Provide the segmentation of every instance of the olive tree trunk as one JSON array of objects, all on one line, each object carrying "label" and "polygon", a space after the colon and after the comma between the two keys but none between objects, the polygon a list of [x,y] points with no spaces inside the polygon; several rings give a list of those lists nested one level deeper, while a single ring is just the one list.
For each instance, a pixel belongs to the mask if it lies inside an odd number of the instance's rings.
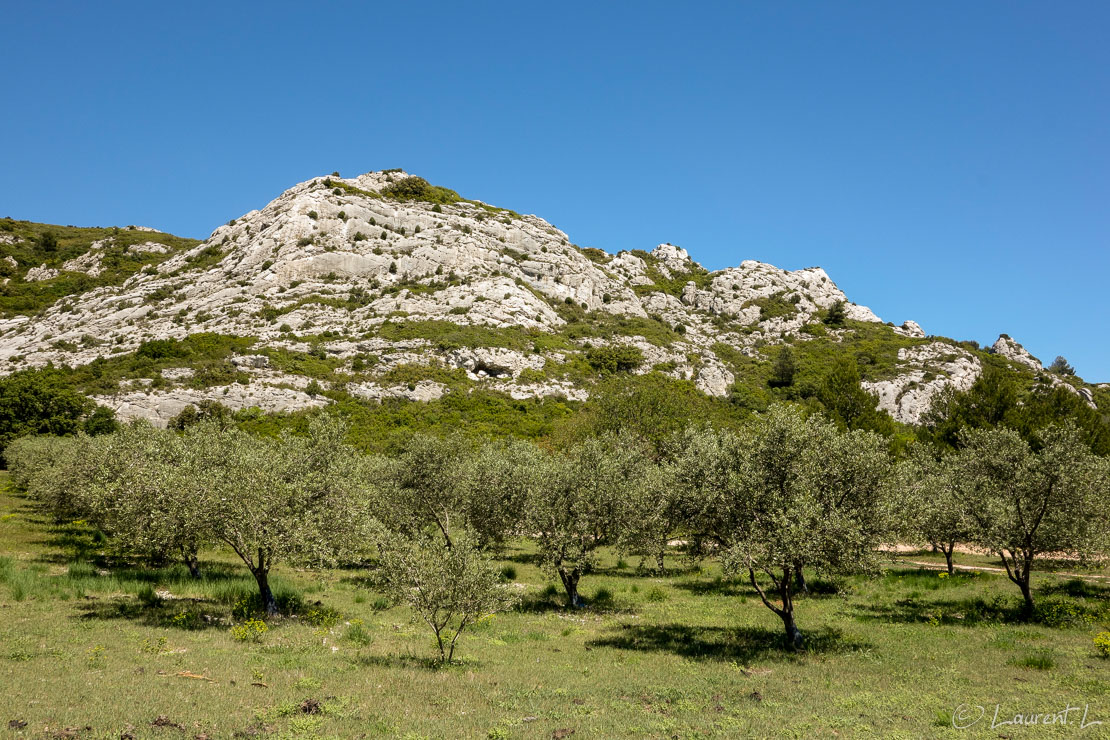
[{"label": "olive tree trunk", "polygon": [[267,617],[277,616],[279,612],[277,607],[276,600],[268,580],[269,568],[256,568],[251,571],[254,576],[258,585],[260,597],[264,611]]},{"label": "olive tree trunk", "polygon": [[181,546],[182,554],[182,560],[187,567],[191,577],[195,579],[200,577],[198,550],[195,544],[187,544]]},{"label": "olive tree trunk", "polygon": [[955,542],[950,542],[942,548],[946,561],[947,571],[950,576],[954,574],[954,563],[953,559]]},{"label": "olive tree trunk", "polygon": [[566,593],[568,605],[574,608],[581,608],[585,605],[578,592],[578,585],[582,572],[578,569],[567,570],[559,566],[558,572]]},{"label": "olive tree trunk", "polygon": [[793,585],[800,569],[785,568],[780,576],[770,574],[778,593],[781,603],[781,607],[773,604],[767,597],[764,591],[760,586],[753,567],[749,567],[749,575],[750,581],[766,607],[779,616],[783,623],[787,646],[795,651],[803,649],[804,643],[804,637],[794,621]]},{"label": "olive tree trunk", "polygon": [[1007,552],[1003,550],[998,553],[1002,561],[1009,579],[1019,587],[1023,598],[1022,614],[1028,619],[1035,614],[1035,607],[1031,589],[1031,583],[1032,567],[1035,555],[1030,549],[1022,552]]}]

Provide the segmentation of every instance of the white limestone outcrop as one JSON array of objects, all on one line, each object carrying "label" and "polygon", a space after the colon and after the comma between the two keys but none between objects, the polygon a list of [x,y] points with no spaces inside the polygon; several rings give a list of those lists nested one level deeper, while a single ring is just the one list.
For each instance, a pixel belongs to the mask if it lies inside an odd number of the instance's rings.
[{"label": "white limestone outcrop", "polygon": [[992,346],[991,351],[1015,363],[1029,368],[1039,373],[1044,369],[1042,363],[1021,345],[1006,334],[1001,334]]},{"label": "white limestone outcrop", "polygon": [[[760,347],[792,337],[801,342],[834,304],[844,302],[849,319],[880,324],[870,308],[852,303],[820,267],[789,271],[753,259],[710,274],[682,248],[671,244],[614,255],[573,245],[567,235],[537,216],[517,214],[474,201],[440,203],[390,200],[381,192],[408,174],[401,172],[372,172],[354,178],[320,177],[295,185],[266,205],[216,229],[206,241],[130,278],[121,286],[98,288],[51,307],[39,316],[0,320],[0,360],[8,371],[51,363],[73,365],[135,351],[143,342],[204,332],[257,338],[257,344],[228,361],[251,382],[207,389],[131,387],[110,398],[121,418],[146,417],[163,423],[190,403],[211,398],[237,409],[253,404],[270,411],[317,407],[327,400],[305,393],[310,379],[275,371],[265,353],[269,347],[298,352],[318,349],[356,378],[347,388],[360,398],[433,400],[447,389],[433,381],[399,386],[384,380],[386,373],[404,365],[462,368],[469,379],[517,398],[558,396],[581,401],[590,391],[567,380],[559,367],[590,344],[627,343],[638,347],[646,359],[637,372],[658,370],[690,381],[707,394],[725,397],[736,380],[728,356],[761,357]],[[870,384],[881,405],[903,420],[916,420],[940,387],[964,384],[980,371],[976,359],[944,344],[943,358],[907,350],[898,377]],[[522,332],[538,340],[560,331],[584,309],[618,322],[660,322],[682,340],[645,339],[646,329],[632,328],[607,340],[573,335],[559,352],[498,346],[498,332]],[[99,276],[108,238],[61,268]],[[439,326],[422,339],[388,339],[396,326]],[[453,324],[461,334],[491,332],[473,344],[437,341]],[[166,245],[147,241],[127,247],[130,254],[167,254]],[[161,375],[172,385],[191,380],[186,368],[167,368]],[[43,265],[27,272],[27,281],[56,278],[58,271]],[[926,335],[914,321],[891,330],[915,340]]]},{"label": "white limestone outcrop", "polygon": [[971,387],[982,372],[981,362],[964,349],[942,342],[932,343],[898,350],[898,358],[900,374],[890,380],[866,381],[860,385],[878,397],[877,407],[885,411],[898,421],[909,424],[917,424],[930,408],[935,397],[945,388],[950,387],[963,392]]}]

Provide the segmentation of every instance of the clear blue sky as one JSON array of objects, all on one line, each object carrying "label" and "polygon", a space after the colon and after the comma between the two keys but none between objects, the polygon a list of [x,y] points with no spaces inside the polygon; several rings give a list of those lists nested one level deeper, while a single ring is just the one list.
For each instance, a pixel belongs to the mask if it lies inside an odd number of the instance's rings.
[{"label": "clear blue sky", "polygon": [[917,319],[928,332],[987,342],[1008,332],[1046,362],[1063,353],[1088,380],[1110,380],[1110,310],[1110,3],[1095,1],[767,2],[688,6],[674,3],[242,3],[6,2],[0,46],[0,216],[81,225],[142,224],[197,238],[314,174],[402,167],[475,198],[546,217],[578,243],[614,251],[673,241],[713,270],[751,257],[788,268],[822,265],[854,301],[869,305],[886,320]]}]

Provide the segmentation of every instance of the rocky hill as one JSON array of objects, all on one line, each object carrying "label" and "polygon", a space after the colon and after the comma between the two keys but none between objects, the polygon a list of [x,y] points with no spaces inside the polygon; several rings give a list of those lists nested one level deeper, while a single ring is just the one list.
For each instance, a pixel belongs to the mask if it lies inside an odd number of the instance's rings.
[{"label": "rocky hill", "polygon": [[[940,389],[970,387],[987,361],[1002,362],[1031,381],[1063,385],[1092,405],[1110,398],[1107,389],[1045,372],[1039,363],[1005,334],[990,350],[926,334],[916,323],[884,324],[868,307],[851,303],[820,267],[789,271],[755,261],[710,273],[674,244],[613,254],[578,246],[545,220],[465,198],[397,169],[350,178],[320,177],[296,185],[262,208],[220,227],[200,244],[139,227],[95,230],[1,221],[0,354],[4,372],[49,365],[85,368],[78,385],[122,418],[145,417],[161,423],[205,399],[235,408],[287,411],[327,405],[338,393],[371,402],[392,398],[426,401],[482,388],[512,397],[586,400],[598,378],[615,372],[658,373],[688,381],[714,398],[764,388],[779,344],[793,347],[803,378],[836,356],[853,356],[878,406],[903,423],[916,423]],[[829,310],[842,301],[844,320],[829,322]]]}]

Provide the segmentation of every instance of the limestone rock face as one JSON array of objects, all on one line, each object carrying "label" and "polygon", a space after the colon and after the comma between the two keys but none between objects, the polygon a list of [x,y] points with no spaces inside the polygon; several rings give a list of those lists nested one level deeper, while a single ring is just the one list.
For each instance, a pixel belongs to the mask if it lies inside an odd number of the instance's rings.
[{"label": "limestone rock face", "polygon": [[360,384],[348,386],[348,390],[351,394],[368,400],[381,401],[385,399],[396,398],[425,402],[435,400],[443,396],[447,387],[440,383],[429,381],[423,381],[410,387],[402,386],[382,387],[376,384]]},{"label": "limestone rock face", "polygon": [[[204,332],[254,338],[254,345],[229,359],[232,371],[249,382],[197,390],[183,368],[166,368],[159,390],[135,383],[101,399],[125,418],[141,417],[164,423],[188,404],[210,399],[235,408],[254,406],[273,411],[317,407],[328,401],[307,393],[311,378],[275,368],[276,351],[310,352],[335,370],[337,380],[327,383],[317,367],[321,387],[342,388],[365,399],[436,400],[448,390],[440,381],[397,383],[416,367],[453,376],[519,398],[562,396],[574,401],[589,397],[589,386],[570,381],[567,369],[592,347],[614,344],[634,345],[645,358],[636,373],[656,371],[691,381],[706,394],[725,397],[735,382],[736,356],[763,360],[764,345],[811,339],[829,307],[843,300],[849,319],[881,324],[870,308],[852,303],[820,267],[789,271],[755,260],[710,273],[683,249],[670,243],[614,255],[573,245],[567,235],[538,216],[517,214],[476,201],[433,202],[392,200],[387,189],[409,175],[396,171],[368,173],[354,178],[318,177],[294,186],[263,207],[217,228],[206,241],[134,275],[120,286],[98,288],[55,305],[38,316],[0,319],[0,361],[5,372],[52,363],[73,366],[134,351],[145,342]],[[978,362],[947,345],[936,358],[913,351],[900,360],[900,377],[871,384],[882,405],[902,420],[915,420],[940,386],[961,384],[978,372]],[[568,330],[584,311],[626,328],[605,339]],[[106,239],[62,267],[94,276],[100,274]],[[128,247],[130,254],[167,254],[166,246],[148,241]],[[918,324],[908,321],[895,331],[907,338],[925,337]],[[59,274],[45,266],[29,270],[26,281],[43,280]],[[387,339],[415,326],[432,327],[412,338]],[[557,351],[542,348],[555,335],[560,337]]]},{"label": "limestone rock face", "polygon": [[39,267],[29,269],[24,278],[26,282],[38,282],[55,278],[59,275],[59,271],[53,268],[49,268],[44,264]]},{"label": "limestone rock face", "polygon": [[1040,372],[1044,369],[1042,363],[1030,353],[1020,344],[1004,333],[996,341],[992,346],[992,352],[1008,359],[1017,364],[1030,368],[1036,372]]},{"label": "limestone rock face", "polygon": [[177,367],[175,368],[166,368],[161,370],[161,375],[163,379],[174,381],[182,380],[194,377],[195,372],[192,368],[186,367]]},{"label": "limestone rock face", "polygon": [[[144,243],[134,244],[127,248],[127,251],[136,254],[165,254],[170,250],[164,245],[157,242],[142,242]],[[153,231],[153,229],[138,229],[146,231]]]},{"label": "limestone rock face", "polygon": [[178,389],[170,391],[137,391],[125,392],[110,396],[93,396],[96,402],[113,410],[119,420],[145,419],[157,426],[165,427],[170,420],[191,405],[196,405],[203,401],[216,401],[233,410],[256,407],[268,412],[277,412],[324,406],[329,401],[325,398],[311,396],[301,391],[278,387],[245,385],[218,386],[201,390],[187,389]]},{"label": "limestone rock face", "polygon": [[230,362],[237,367],[248,369],[263,369],[269,367],[269,357],[262,355],[235,355],[230,358]]},{"label": "limestone rock face", "polygon": [[450,351],[445,359],[449,365],[464,368],[473,379],[491,377],[495,378],[508,377],[515,379],[525,370],[541,370],[546,363],[545,358],[537,355],[527,356],[513,350],[502,348],[465,348]]},{"label": "limestone rock face", "polygon": [[684,249],[668,243],[659,245],[652,250],[652,255],[656,257],[669,272],[689,272],[691,267],[696,267],[700,268],[701,266],[690,259],[688,252]]},{"label": "limestone rock face", "polygon": [[920,325],[916,322],[911,320],[907,320],[899,327],[894,328],[894,331],[904,336],[915,338],[925,338],[926,334]]},{"label": "limestone rock face", "polygon": [[895,420],[910,424],[918,424],[923,414],[929,410],[936,395],[948,386],[960,391],[967,391],[983,371],[980,361],[964,349],[940,342],[933,343],[899,350],[898,357],[900,374],[894,379],[861,383],[864,388],[878,397],[878,407],[891,415]]},{"label": "limestone rock face", "polygon": [[734,374],[718,362],[711,362],[702,367],[698,372],[695,379],[695,384],[697,388],[707,395],[719,397],[726,396],[735,379]]},{"label": "limestone rock face", "polygon": [[111,242],[111,238],[93,242],[88,251],[76,258],[66,261],[62,266],[62,270],[85,273],[91,277],[98,277],[102,272],[102,249]]}]

